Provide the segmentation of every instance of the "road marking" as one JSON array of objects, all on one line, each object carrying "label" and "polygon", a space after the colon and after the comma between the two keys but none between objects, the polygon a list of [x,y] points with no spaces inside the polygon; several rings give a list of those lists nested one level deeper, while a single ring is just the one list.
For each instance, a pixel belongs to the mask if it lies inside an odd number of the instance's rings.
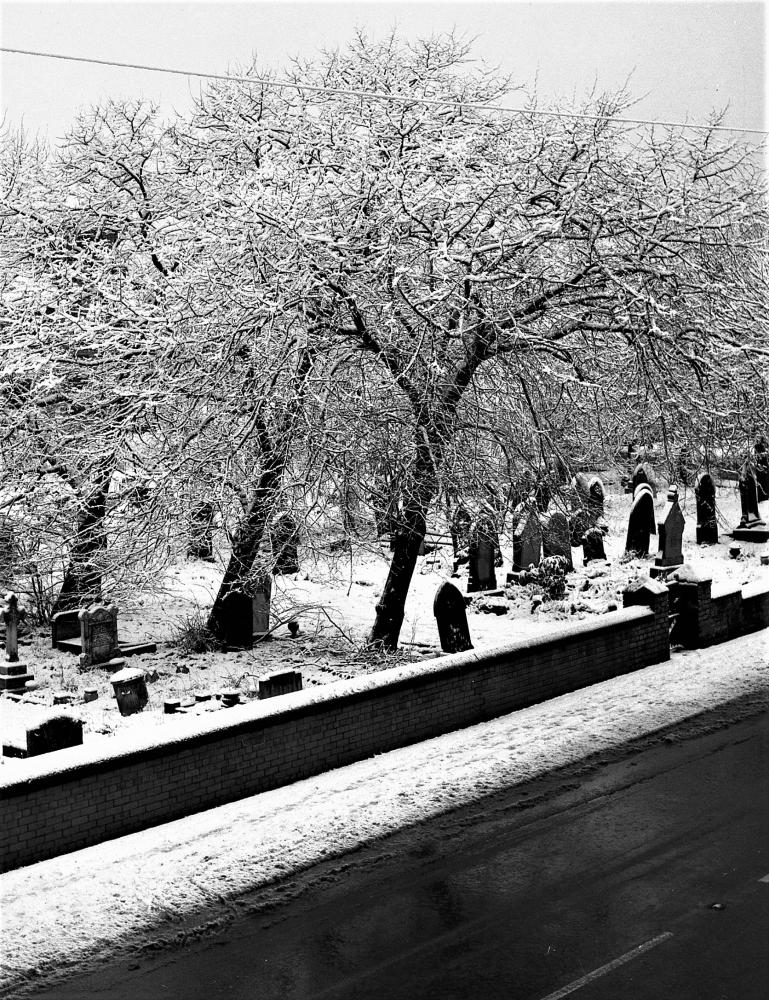
[{"label": "road marking", "polygon": [[758,881],[762,883],[769,883],[769,874],[759,879]]},{"label": "road marking", "polygon": [[642,954],[673,936],[672,932],[666,932],[651,939],[619,957],[587,974],[555,992],[548,995],[541,1000],[559,1000],[618,967],[638,957]]}]

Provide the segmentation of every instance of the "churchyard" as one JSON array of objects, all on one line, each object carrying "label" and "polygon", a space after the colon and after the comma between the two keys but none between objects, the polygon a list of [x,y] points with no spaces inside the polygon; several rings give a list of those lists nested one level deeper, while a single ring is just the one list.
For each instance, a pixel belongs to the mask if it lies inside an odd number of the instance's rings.
[{"label": "churchyard", "polygon": [[[390,558],[387,537],[329,553],[329,545],[299,543],[288,573],[273,575],[267,605],[263,594],[254,597],[254,637],[250,648],[193,650],[217,589],[224,554],[216,548],[173,565],[156,588],[119,609],[94,607],[78,622],[76,611],[60,617],[56,638],[63,648],[52,648],[52,629],[19,627],[18,664],[11,669],[23,682],[9,684],[0,702],[0,720],[4,736],[31,725],[44,714],[82,721],[82,740],[92,744],[118,733],[154,731],[170,736],[179,718],[203,717],[231,706],[336,681],[473,647],[480,651],[524,638],[547,635],[554,625],[598,616],[622,607],[622,593],[631,580],[648,574],[665,576],[667,568],[685,563],[701,577],[712,579],[715,590],[769,581],[769,546],[762,540],[737,542],[730,536],[741,520],[740,496],[735,481],[716,481],[717,534],[698,525],[695,490],[682,488],[672,494],[660,483],[630,493],[621,484],[623,469],[598,470],[605,492],[602,508],[583,521],[584,507],[566,517],[559,496],[551,497],[547,513],[536,509],[514,528],[509,516],[498,534],[499,553],[483,563],[484,552],[469,546],[470,559],[456,567],[447,524],[436,521],[410,587],[399,649],[396,653],[374,655],[363,646],[373,609],[383,587]],[[549,592],[542,575],[531,571],[534,549],[528,535],[543,533],[541,568],[547,567],[556,549],[571,559],[563,593]],[[672,532],[682,529],[681,556],[671,560],[660,555],[660,523]],[[649,553],[627,550],[629,534],[637,533],[639,496],[644,508]],[[564,488],[567,499],[595,477],[585,473]],[[453,637],[434,613],[445,604],[454,627]],[[11,736],[2,763],[12,769],[16,755]],[[568,531],[576,525],[585,543],[572,546]],[[79,742],[67,729],[58,746]],[[470,643],[461,639],[463,611],[466,617]],[[87,638],[85,653],[80,646],[80,634]],[[459,526],[471,537],[471,523]],[[439,588],[443,596],[433,607]]]}]

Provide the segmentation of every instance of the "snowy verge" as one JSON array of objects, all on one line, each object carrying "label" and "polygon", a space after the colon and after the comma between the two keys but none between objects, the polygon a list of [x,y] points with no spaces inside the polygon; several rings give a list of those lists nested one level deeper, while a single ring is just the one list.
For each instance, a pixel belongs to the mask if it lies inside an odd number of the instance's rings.
[{"label": "snowy verge", "polygon": [[769,632],[764,630],[709,649],[676,653],[671,660],[567,694],[511,714],[176,821],[11,872],[0,877],[4,939],[2,981],[9,998],[26,996],[45,983],[117,953],[177,943],[196,933],[195,923],[221,926],[232,918],[238,896],[281,881],[319,862],[341,856],[402,829],[624,743],[737,698],[755,695],[759,702],[769,703]]}]

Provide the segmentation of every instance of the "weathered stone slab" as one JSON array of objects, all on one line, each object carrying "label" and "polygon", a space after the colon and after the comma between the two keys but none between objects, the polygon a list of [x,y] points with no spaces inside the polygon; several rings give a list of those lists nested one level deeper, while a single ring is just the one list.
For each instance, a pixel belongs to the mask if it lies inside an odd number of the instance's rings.
[{"label": "weathered stone slab", "polygon": [[682,540],[685,520],[679,504],[677,487],[671,486],[668,491],[666,503],[657,525],[657,529],[659,548],[655,563],[656,567],[667,567],[678,566],[683,563]]},{"label": "weathered stone slab", "polygon": [[629,516],[625,549],[626,553],[635,553],[639,555],[648,555],[650,535],[656,533],[655,513],[653,497],[650,488],[638,488]]},{"label": "weathered stone slab", "polygon": [[442,651],[449,653],[462,652],[473,648],[469,631],[466,614],[464,597],[458,589],[449,582],[444,582],[439,586],[434,599],[433,612],[436,619]]},{"label": "weathered stone slab", "polygon": [[717,544],[719,535],[717,519],[716,494],[715,482],[709,472],[704,472],[698,478],[695,488],[697,518],[696,535],[697,544]]},{"label": "weathered stone slab", "polygon": [[297,670],[286,670],[266,675],[258,679],[257,694],[258,699],[264,699],[287,694],[302,690],[302,673]]},{"label": "weathered stone slab", "polygon": [[487,515],[481,515],[472,527],[469,548],[469,571],[467,593],[494,589],[497,585],[495,567],[496,558],[498,550],[498,540],[496,528],[491,517]]}]

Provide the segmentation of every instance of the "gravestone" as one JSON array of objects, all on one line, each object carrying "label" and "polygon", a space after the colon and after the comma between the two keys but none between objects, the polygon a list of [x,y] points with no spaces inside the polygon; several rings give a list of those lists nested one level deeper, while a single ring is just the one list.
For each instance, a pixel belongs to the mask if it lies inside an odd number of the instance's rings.
[{"label": "gravestone", "polygon": [[302,690],[302,673],[297,670],[286,670],[266,675],[258,679],[257,694],[258,699],[265,699],[291,693]]},{"label": "gravestone", "polygon": [[563,512],[555,511],[542,521],[542,550],[543,558],[554,556],[564,557],[568,573],[573,570],[569,520]]},{"label": "gravestone", "polygon": [[595,525],[599,519],[603,518],[604,514],[605,491],[602,480],[598,476],[594,476],[589,480],[588,487],[587,508],[591,522],[591,526]]},{"label": "gravestone", "polygon": [[261,639],[269,634],[270,624],[270,613],[272,582],[269,574],[264,574],[255,582],[252,603],[252,633],[253,639]]},{"label": "gravestone", "polygon": [[658,554],[655,560],[655,565],[650,575],[655,576],[654,569],[659,569],[683,565],[682,542],[682,537],[685,524],[685,519],[679,505],[677,486],[669,486],[666,502],[657,525],[658,531]]},{"label": "gravestone", "polygon": [[253,644],[253,632],[254,608],[252,596],[242,591],[231,590],[224,598],[220,608],[212,623],[215,635],[229,648],[251,648]]},{"label": "gravestone", "polygon": [[51,644],[52,648],[56,649],[60,641],[80,637],[80,628],[79,609],[72,610],[59,612],[53,615],[51,619]]},{"label": "gravestone", "polygon": [[741,509],[741,517],[738,527],[732,531],[732,538],[736,541],[751,541],[760,543],[769,540],[769,530],[760,515],[758,503],[758,490],[755,473],[752,462],[748,461],[741,468],[738,482],[740,495]]},{"label": "gravestone", "polygon": [[33,675],[27,672],[27,665],[19,660],[18,647],[18,630],[21,614],[18,608],[18,599],[16,593],[10,592],[5,595],[2,616],[5,627],[5,652],[0,664],[0,691],[7,690],[12,691],[24,689],[28,681],[33,681]]},{"label": "gravestone", "polygon": [[626,541],[625,552],[648,556],[650,535],[656,533],[654,502],[651,490],[647,484],[642,484],[636,491],[633,503],[630,511]]},{"label": "gravestone", "polygon": [[271,538],[274,563],[272,571],[274,575],[285,575],[299,572],[298,553],[298,526],[296,521],[290,513],[284,512],[275,519],[272,527]]},{"label": "gravestone", "polygon": [[585,533],[591,526],[590,515],[586,509],[581,507],[573,511],[570,521],[570,541],[572,546],[576,547],[582,544],[582,540]]},{"label": "gravestone", "polygon": [[465,550],[469,547],[470,533],[472,522],[470,514],[461,504],[455,511],[450,526],[450,531],[455,560],[464,559],[466,560],[467,556]]},{"label": "gravestone", "polygon": [[444,582],[439,586],[434,599],[433,612],[436,619],[442,651],[449,653],[462,652],[473,648],[471,640],[467,621],[464,598],[460,591],[449,582]]},{"label": "gravestone", "polygon": [[16,726],[11,725],[8,732],[3,734],[2,754],[7,757],[26,758],[83,744],[83,724],[81,720],[59,711],[33,709],[25,706],[25,714]]},{"label": "gravestone", "polygon": [[520,515],[514,529],[513,538],[513,572],[527,570],[530,565],[538,566],[541,558],[542,530],[538,515],[530,506],[524,504],[519,507]]},{"label": "gravestone", "polygon": [[758,487],[752,463],[747,462],[743,466],[738,480],[741,506],[741,514],[740,527],[746,527],[758,522],[762,523],[758,505]]},{"label": "gravestone", "polygon": [[584,535],[582,540],[583,554],[583,565],[587,565],[590,561],[597,560],[605,561],[606,557],[603,532],[598,527],[594,527],[587,530]]},{"label": "gravestone", "polygon": [[204,502],[196,505],[193,509],[190,516],[190,535],[187,552],[188,556],[210,562],[214,561],[213,550],[213,536],[214,506],[209,502]]},{"label": "gravestone", "polygon": [[142,711],[148,702],[148,695],[144,671],[140,669],[124,667],[111,675],[110,680],[121,716],[128,716]]},{"label": "gravestone", "polygon": [[696,535],[696,543],[701,544],[717,544],[719,535],[717,519],[716,498],[716,489],[714,481],[710,473],[704,472],[698,478],[695,490],[697,518]]},{"label": "gravestone", "polygon": [[496,588],[497,584],[495,570],[495,564],[498,547],[498,541],[496,529],[492,520],[488,515],[481,515],[472,527],[469,548],[469,572],[467,589],[468,593],[487,590]]},{"label": "gravestone", "polygon": [[639,462],[634,470],[632,478],[632,489],[634,493],[638,485],[642,483],[646,483],[650,486],[654,498],[656,498],[657,492],[657,484],[656,479],[650,465],[645,462]]},{"label": "gravestone", "polygon": [[78,613],[82,641],[79,661],[81,670],[95,666],[107,666],[116,670],[123,666],[122,654],[117,637],[117,620],[118,610],[115,605],[94,604]]}]

